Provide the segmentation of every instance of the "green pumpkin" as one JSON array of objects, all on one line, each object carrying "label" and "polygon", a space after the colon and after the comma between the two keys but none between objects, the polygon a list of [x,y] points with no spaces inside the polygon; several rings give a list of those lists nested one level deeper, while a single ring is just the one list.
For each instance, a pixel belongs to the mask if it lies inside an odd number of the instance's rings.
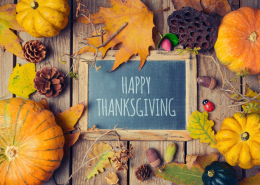
[{"label": "green pumpkin", "polygon": [[224,162],[221,162],[215,161],[213,162],[205,168],[205,171],[202,176],[202,179],[204,183],[204,185],[238,185],[238,177],[237,173],[228,163]]}]

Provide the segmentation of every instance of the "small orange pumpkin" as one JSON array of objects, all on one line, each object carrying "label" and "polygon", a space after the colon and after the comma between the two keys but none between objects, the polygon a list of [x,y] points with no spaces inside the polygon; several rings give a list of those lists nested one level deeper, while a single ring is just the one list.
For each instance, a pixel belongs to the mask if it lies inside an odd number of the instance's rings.
[{"label": "small orange pumpkin", "polygon": [[218,35],[217,40],[214,47],[216,52],[217,57],[221,63],[227,67],[231,71],[237,73],[241,70],[249,69],[250,75],[256,74],[260,73],[260,59],[259,55],[260,47],[260,10],[249,7],[243,7],[235,11],[228,13],[222,20],[218,30]]},{"label": "small orange pumpkin", "polygon": [[0,170],[0,185],[7,185],[11,184],[20,185],[26,185],[30,184],[41,185],[51,177],[53,173],[59,166],[63,157],[64,136],[61,128],[56,124],[54,116],[49,110],[45,109],[41,103],[29,100],[18,98],[14,98],[0,101]]}]

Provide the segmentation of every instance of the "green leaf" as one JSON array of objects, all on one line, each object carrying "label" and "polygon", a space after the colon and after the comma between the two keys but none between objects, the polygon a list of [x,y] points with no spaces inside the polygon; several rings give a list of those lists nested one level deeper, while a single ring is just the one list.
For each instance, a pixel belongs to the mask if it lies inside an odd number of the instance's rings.
[{"label": "green leaf", "polygon": [[212,129],[214,123],[212,120],[208,120],[208,113],[206,112],[200,113],[199,111],[195,111],[189,116],[188,120],[189,124],[187,128],[190,133],[190,136],[195,139],[200,139],[200,142],[204,143],[208,143],[210,147],[216,148],[216,140],[214,132]]},{"label": "green leaf", "polygon": [[33,63],[27,63],[29,64],[22,65],[21,68],[19,64],[15,65],[17,66],[13,69],[13,73],[11,74],[9,79],[8,90],[12,93],[18,96],[20,96],[25,98],[29,98],[29,95],[37,90],[34,88],[34,84],[33,80],[34,80],[36,74],[35,69],[35,64]]},{"label": "green leaf", "polygon": [[175,34],[169,33],[168,33],[164,35],[159,42],[157,46],[157,47],[159,50],[162,40],[166,38],[171,42],[173,47],[177,45],[178,45],[178,38]]},{"label": "green leaf", "polygon": [[173,163],[167,164],[160,169],[161,168],[156,168],[154,172],[156,176],[172,182],[178,185],[203,185],[202,179],[202,175],[206,166],[207,166],[213,162],[218,160],[218,155],[214,153],[212,153],[208,156],[198,156],[191,166],[190,171],[188,168],[186,164],[180,163]]}]

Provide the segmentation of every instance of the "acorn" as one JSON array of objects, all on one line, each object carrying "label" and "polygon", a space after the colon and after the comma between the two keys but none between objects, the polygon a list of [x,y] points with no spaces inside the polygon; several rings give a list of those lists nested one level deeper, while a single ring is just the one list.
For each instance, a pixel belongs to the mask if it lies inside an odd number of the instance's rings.
[{"label": "acorn", "polygon": [[166,152],[164,158],[166,163],[170,163],[174,158],[176,151],[177,147],[176,149],[176,144],[172,142],[173,143],[170,143],[167,147]]},{"label": "acorn", "polygon": [[151,148],[150,148],[146,150],[146,154],[147,158],[150,163],[150,164],[152,167],[156,167],[160,165],[161,163],[161,159],[160,159],[158,154],[155,149]]},{"label": "acorn", "polygon": [[201,86],[211,89],[214,89],[217,83],[215,79],[213,78],[211,78],[206,76],[202,76],[197,78],[197,83]]}]

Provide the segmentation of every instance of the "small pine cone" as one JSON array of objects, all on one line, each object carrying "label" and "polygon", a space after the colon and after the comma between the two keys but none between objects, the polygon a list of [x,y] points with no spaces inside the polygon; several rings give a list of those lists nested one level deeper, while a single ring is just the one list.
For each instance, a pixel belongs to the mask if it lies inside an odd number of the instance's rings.
[{"label": "small pine cone", "polygon": [[45,67],[42,70],[37,72],[35,77],[34,80],[34,86],[41,95],[45,95],[47,98],[54,97],[58,96],[59,94],[65,86],[64,79],[65,75],[61,72],[57,71],[57,68],[51,67],[53,68]]},{"label": "small pine cone", "polygon": [[23,53],[26,61],[33,63],[38,63],[42,61],[45,58],[46,54],[46,48],[43,44],[43,43],[37,40],[31,40],[26,42],[22,49],[23,49]]},{"label": "small pine cone", "polygon": [[149,178],[150,174],[151,173],[148,165],[143,165],[139,166],[135,171],[135,174],[136,178],[142,182],[148,178]]}]

